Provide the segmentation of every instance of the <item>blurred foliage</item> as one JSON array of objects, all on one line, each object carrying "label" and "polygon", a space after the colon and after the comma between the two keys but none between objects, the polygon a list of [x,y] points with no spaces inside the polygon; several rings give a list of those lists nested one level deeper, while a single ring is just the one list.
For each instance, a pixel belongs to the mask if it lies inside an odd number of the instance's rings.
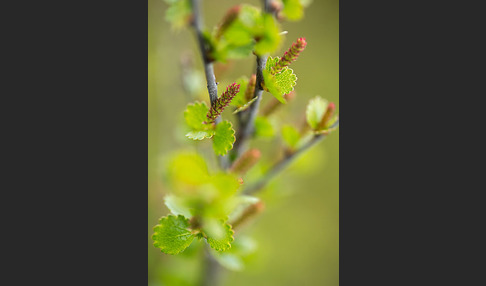
[{"label": "blurred foliage", "polygon": [[281,38],[279,34],[279,25],[272,15],[263,14],[259,8],[245,4],[233,6],[226,14],[222,21],[212,33],[206,33],[205,36],[210,43],[211,47],[211,58],[220,61],[225,62],[229,59],[236,59],[248,57],[254,52],[259,55],[274,52],[279,46],[281,42]]},{"label": "blurred foliage", "polygon": [[[288,169],[278,175],[260,196],[266,205],[265,210],[253,224],[242,229],[229,252],[222,252],[218,260],[229,268],[244,271],[226,272],[223,285],[338,285],[339,211],[338,179],[339,145],[339,131],[336,132],[295,161]],[[165,19],[169,6],[161,0],[149,0],[148,47],[148,150],[148,265],[149,285],[195,285],[202,272],[201,258],[204,254],[202,247],[203,241],[195,239],[185,251],[176,256],[165,255],[153,246],[151,236],[154,232],[153,227],[169,211],[164,202],[164,196],[176,190],[164,174],[170,164],[173,151],[183,148],[207,155],[207,173],[196,171],[183,190],[190,190],[190,184],[198,184],[214,176],[220,176],[210,170],[218,169],[211,142],[192,142],[183,136],[188,132],[183,113],[188,103],[198,100],[208,102],[207,89],[191,86],[182,74],[198,74],[202,67],[198,45],[191,30],[181,29],[175,34]],[[338,1],[334,0],[314,1],[299,22],[281,22],[281,29],[289,31],[285,38],[281,37],[270,56],[280,56],[284,51],[280,47],[288,47],[297,37],[305,37],[308,43],[307,48],[292,66],[299,79],[296,87],[296,99],[276,111],[268,120],[279,123],[274,128],[275,137],[257,137],[250,145],[261,150],[262,158],[246,175],[245,182],[254,181],[268,168],[275,159],[282,156],[280,147],[295,141],[295,132],[282,141],[279,131],[283,126],[290,125],[298,132],[306,122],[305,110],[309,100],[318,94],[339,106]],[[255,72],[255,57],[240,59],[227,54],[227,62],[215,64],[215,72],[220,89],[244,75],[248,78]],[[206,28],[220,25],[228,10],[241,2],[204,0],[202,3]],[[223,118],[235,121],[229,109],[223,113]],[[273,97],[268,93],[263,94],[262,106]],[[182,57],[192,56],[192,65],[188,66]],[[177,209],[178,202],[168,200],[167,205]],[[259,7],[261,3],[255,0],[243,2]],[[194,171],[199,168],[195,159]],[[214,183],[212,192],[219,187]],[[177,167],[186,170],[188,165]],[[180,16],[181,21],[188,19]]]}]

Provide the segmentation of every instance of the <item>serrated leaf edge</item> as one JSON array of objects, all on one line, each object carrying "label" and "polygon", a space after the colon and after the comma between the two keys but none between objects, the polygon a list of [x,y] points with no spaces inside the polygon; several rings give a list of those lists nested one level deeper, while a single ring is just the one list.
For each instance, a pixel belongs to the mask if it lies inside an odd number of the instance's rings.
[{"label": "serrated leaf edge", "polygon": [[[176,218],[181,217],[186,220],[189,220],[182,215],[177,215],[177,216],[169,214],[170,215],[165,216],[160,218],[158,224],[153,227],[154,235],[153,233],[151,237],[153,241],[154,239],[154,244],[153,242],[154,247],[158,248],[162,252],[166,254],[173,255],[179,254],[180,253],[184,251],[187,247],[177,252],[168,253],[163,250],[162,247],[159,242],[155,240],[154,236],[157,234],[157,230],[156,229],[161,226],[163,220],[168,220],[171,216]],[[195,237],[195,235],[191,233],[190,234],[186,234],[194,237]],[[183,230],[187,230],[189,229],[185,229]]]},{"label": "serrated leaf edge", "polygon": [[[217,251],[221,251],[220,252],[229,250],[230,248],[231,250],[231,244],[234,240],[234,233],[235,233],[230,224],[226,223],[225,222],[224,227],[227,229],[231,232],[230,239],[230,240],[227,244],[226,242],[227,248],[216,248],[210,245],[210,247]],[[217,240],[210,238],[212,237],[208,237],[207,240],[208,245],[209,243],[209,239],[216,241]]]},{"label": "serrated leaf edge", "polygon": [[190,133],[191,134],[193,132],[202,132],[207,130],[194,130],[190,132],[189,132],[186,134],[185,135],[187,138],[198,141],[201,141],[207,138],[211,139],[214,135],[214,131],[210,136],[206,136],[201,138],[195,137],[191,137]]},{"label": "serrated leaf edge", "polygon": [[[188,112],[188,108],[191,106],[201,105],[205,106],[208,111],[209,109],[209,108],[205,101],[196,101],[195,102],[187,104],[183,114],[185,122],[186,120],[186,115]],[[202,129],[196,129],[191,126],[189,126],[192,130],[193,131],[204,131],[211,130],[212,127],[214,127],[210,124],[206,124],[204,120],[203,122],[201,122],[203,126],[207,126],[206,128]],[[188,126],[187,122],[186,123]],[[207,114],[207,111],[206,112]]]},{"label": "serrated leaf edge", "polygon": [[[220,124],[224,122],[228,122],[230,124],[230,128],[232,132],[233,143],[232,141],[231,147],[225,148],[224,149],[225,152],[223,153],[219,153],[215,151],[216,154],[219,155],[224,155],[228,153],[228,151],[232,149],[236,140],[235,134],[235,130],[233,129],[231,121],[225,120],[218,124]],[[216,136],[216,131],[214,135],[213,134],[213,139],[215,134]],[[213,149],[214,151],[214,146]],[[214,142],[213,143],[214,145]]]}]

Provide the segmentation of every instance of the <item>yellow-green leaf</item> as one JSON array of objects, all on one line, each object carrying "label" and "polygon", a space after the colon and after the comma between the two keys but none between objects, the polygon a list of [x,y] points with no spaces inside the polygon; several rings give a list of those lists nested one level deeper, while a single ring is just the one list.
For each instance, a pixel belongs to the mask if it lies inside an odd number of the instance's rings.
[{"label": "yellow-green leaf", "polygon": [[186,184],[196,186],[206,183],[209,179],[209,175],[207,167],[203,157],[196,153],[187,153],[183,152],[173,156],[168,168],[170,178],[173,180],[176,185],[182,184]]},{"label": "yellow-green leaf", "polygon": [[212,236],[209,234],[207,234],[207,241],[210,246],[217,251],[225,251],[231,248],[231,243],[232,243],[234,239],[233,234],[234,236],[234,232],[229,224],[227,224],[221,221],[221,225],[222,232],[217,236]]},{"label": "yellow-green leaf", "polygon": [[270,137],[274,136],[274,129],[272,124],[271,123],[268,119],[269,118],[258,116],[255,120],[255,136],[260,137]]},{"label": "yellow-green leaf", "polygon": [[278,57],[268,57],[265,69],[263,70],[264,84],[265,88],[278,100],[282,103],[287,103],[282,95],[287,94],[294,90],[294,86],[296,85],[297,77],[294,73],[292,69],[288,67],[284,67],[281,72],[273,75],[271,71],[276,64],[280,58]]},{"label": "yellow-green leaf", "polygon": [[184,200],[172,194],[165,196],[164,201],[165,204],[172,214],[177,215],[182,215],[189,218],[193,216],[192,215],[190,209],[184,204]]},{"label": "yellow-green leaf", "polygon": [[214,131],[212,130],[205,130],[201,131],[194,131],[188,132],[185,136],[191,139],[196,140],[202,140],[206,138],[210,138],[214,135]]},{"label": "yellow-green leaf", "polygon": [[187,25],[190,19],[192,12],[190,0],[175,0],[170,1],[166,1],[170,5],[165,14],[165,19],[171,23],[173,29],[177,30]]},{"label": "yellow-green leaf", "polygon": [[312,129],[317,129],[320,122],[326,111],[328,103],[328,101],[324,99],[319,96],[317,96],[312,99],[309,102],[307,106],[306,113],[306,118],[308,123]]},{"label": "yellow-green leaf", "polygon": [[255,102],[258,98],[259,97],[255,97],[242,106],[236,109],[233,113],[234,114],[238,113],[245,110],[249,108],[253,102]]},{"label": "yellow-green leaf", "polygon": [[282,11],[285,16],[288,20],[291,20],[296,21],[301,19],[303,15],[303,6],[300,1],[301,0],[283,0],[283,3],[284,7]]},{"label": "yellow-green leaf", "polygon": [[294,127],[290,125],[287,125],[282,128],[282,136],[284,140],[290,148],[295,149],[296,146],[300,139],[300,135],[297,129]]},{"label": "yellow-green leaf", "polygon": [[228,121],[225,120],[216,125],[215,133],[213,137],[213,149],[217,155],[225,155],[228,151],[232,149],[235,141],[235,135],[234,137],[235,132],[232,127],[232,124]]},{"label": "yellow-green leaf", "polygon": [[258,55],[262,55],[272,53],[276,51],[279,47],[281,40],[280,30],[277,22],[274,17],[269,14],[263,14],[263,33],[259,37],[259,39],[256,44],[254,48],[254,52]]},{"label": "yellow-green leaf", "polygon": [[170,216],[163,217],[159,220],[159,224],[154,227],[154,233],[152,237],[154,241],[154,246],[161,249],[161,251],[167,254],[177,254],[181,252],[187,248],[191,243],[194,237],[190,230],[188,230],[189,226],[189,221],[185,217],[181,215],[177,216],[169,215]]},{"label": "yellow-green leaf", "polygon": [[202,123],[207,120],[206,115],[209,109],[205,102],[196,102],[192,104],[189,104],[184,112],[184,117],[186,122],[193,130],[197,131],[210,129],[211,125]]},{"label": "yellow-green leaf", "polygon": [[239,92],[238,92],[230,103],[230,105],[234,106],[239,108],[240,107],[246,104],[245,94],[249,80],[246,76],[243,76],[236,80],[236,83],[240,85]]}]

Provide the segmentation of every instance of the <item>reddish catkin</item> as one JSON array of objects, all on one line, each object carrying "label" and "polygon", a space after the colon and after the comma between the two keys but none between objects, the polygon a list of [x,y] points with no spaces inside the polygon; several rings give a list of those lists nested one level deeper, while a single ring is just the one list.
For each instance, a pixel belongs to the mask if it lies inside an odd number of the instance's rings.
[{"label": "reddish catkin", "polygon": [[274,74],[281,72],[284,67],[288,66],[292,62],[296,60],[301,52],[304,50],[307,44],[305,38],[299,38],[296,42],[292,44],[288,51],[283,55],[273,68],[271,73]]},{"label": "reddish catkin", "polygon": [[332,102],[328,104],[326,111],[321,120],[318,126],[318,128],[319,130],[325,128],[326,125],[329,120],[333,114],[335,109],[335,104]]},{"label": "reddish catkin", "polygon": [[261,156],[261,152],[257,149],[251,149],[246,152],[239,158],[235,161],[231,167],[230,171],[241,174],[242,175],[244,174],[257,163]]},{"label": "reddish catkin", "polygon": [[250,101],[253,97],[256,84],[256,76],[254,73],[249,80],[246,91],[245,92],[245,97],[246,101]]},{"label": "reddish catkin", "polygon": [[217,117],[222,113],[224,109],[231,101],[234,97],[239,91],[239,89],[240,85],[235,83],[234,83],[230,85],[229,85],[224,93],[219,97],[218,98],[211,107],[206,116],[208,120],[207,123],[214,123]]},{"label": "reddish catkin", "polygon": [[217,31],[216,38],[219,39],[226,30],[237,18],[241,9],[240,5],[236,5],[228,10],[221,23]]},{"label": "reddish catkin", "polygon": [[260,201],[256,203],[249,206],[245,209],[240,217],[235,221],[231,223],[233,230],[239,227],[244,224],[243,223],[248,221],[248,219],[260,213],[264,210],[265,206],[263,202]]}]

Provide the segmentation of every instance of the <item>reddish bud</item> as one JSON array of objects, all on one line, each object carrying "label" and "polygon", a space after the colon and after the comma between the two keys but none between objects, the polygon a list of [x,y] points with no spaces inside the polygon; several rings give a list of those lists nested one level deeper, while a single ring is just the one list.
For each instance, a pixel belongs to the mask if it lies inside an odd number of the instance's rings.
[{"label": "reddish bud", "polygon": [[231,223],[233,228],[234,229],[238,228],[246,222],[251,218],[260,213],[265,209],[265,204],[261,201],[258,202],[249,206],[244,210],[242,214],[238,219]]},{"label": "reddish bud", "polygon": [[288,51],[284,53],[284,54],[272,69],[271,73],[274,74],[281,72],[284,67],[288,66],[292,62],[296,60],[301,52],[304,50],[307,44],[305,38],[299,38],[296,42],[292,44]]},{"label": "reddish bud", "polygon": [[256,84],[256,75],[254,74],[253,73],[248,83],[247,88],[245,92],[245,99],[248,101],[250,101],[253,97]]},{"label": "reddish bud", "polygon": [[335,108],[335,104],[332,102],[328,104],[326,111],[324,115],[321,120],[321,121],[318,126],[318,129],[322,129],[325,128],[327,123],[330,119],[334,112]]},{"label": "reddish bud", "polygon": [[257,163],[261,156],[261,152],[257,149],[251,149],[247,151],[234,162],[230,169],[231,172],[238,173],[243,175]]},{"label": "reddish bud", "polygon": [[228,10],[221,23],[219,26],[216,36],[219,39],[228,27],[236,20],[241,9],[240,5],[236,5]]}]

